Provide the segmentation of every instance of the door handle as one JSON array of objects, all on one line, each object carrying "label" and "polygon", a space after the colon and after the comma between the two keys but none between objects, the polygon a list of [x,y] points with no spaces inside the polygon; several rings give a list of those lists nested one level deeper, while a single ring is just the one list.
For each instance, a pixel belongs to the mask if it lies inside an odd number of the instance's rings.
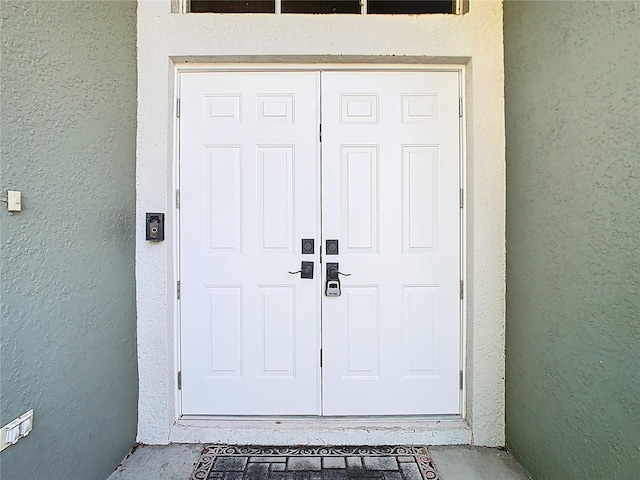
[{"label": "door handle", "polygon": [[346,276],[350,276],[351,274],[339,272],[339,263],[334,263],[328,262],[326,265],[326,278],[325,295],[329,297],[336,297],[341,295],[341,283],[339,279],[340,275]]},{"label": "door handle", "polygon": [[326,265],[326,276],[327,280],[337,280],[339,275],[346,276],[351,276],[351,274],[349,273],[344,273],[339,271],[339,265],[338,263],[334,263],[328,262]]},{"label": "door handle", "polygon": [[288,274],[296,274],[300,273],[300,278],[305,279],[313,279],[314,267],[314,262],[306,261],[301,261],[301,270],[293,272],[289,271]]}]

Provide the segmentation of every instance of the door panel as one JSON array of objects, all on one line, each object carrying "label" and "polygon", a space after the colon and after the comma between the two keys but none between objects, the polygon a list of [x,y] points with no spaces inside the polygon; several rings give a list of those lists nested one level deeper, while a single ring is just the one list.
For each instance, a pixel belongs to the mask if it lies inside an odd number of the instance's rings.
[{"label": "door panel", "polygon": [[[341,189],[340,196],[341,226],[346,236],[344,246],[344,253],[362,253],[374,254],[378,253],[378,219],[379,215],[378,194],[378,146],[363,146],[340,146],[340,181]],[[330,182],[335,179],[326,179]]]},{"label": "door panel", "polygon": [[339,262],[340,270],[352,276],[342,278],[342,297],[323,297],[323,413],[328,415],[459,414],[460,303],[459,296],[460,259],[458,74],[453,72],[324,72],[322,76],[322,112],[323,238],[339,240],[339,255],[328,257],[331,262]]},{"label": "door panel", "polygon": [[300,238],[319,238],[319,224],[318,73],[221,73],[191,72],[181,74],[180,165],[181,208],[180,222],[182,410],[184,414],[319,414],[319,304],[320,278],[305,279],[287,272],[300,269],[301,260],[318,261],[319,255],[301,255]]}]

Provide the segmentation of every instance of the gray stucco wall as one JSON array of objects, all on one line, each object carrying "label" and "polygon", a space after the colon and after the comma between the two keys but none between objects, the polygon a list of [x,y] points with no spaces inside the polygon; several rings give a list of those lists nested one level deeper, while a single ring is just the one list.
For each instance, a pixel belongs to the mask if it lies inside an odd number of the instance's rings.
[{"label": "gray stucco wall", "polygon": [[135,1],[1,1],[1,25],[0,122],[1,148],[0,187],[23,191],[23,212],[9,217],[5,204],[0,204],[1,383],[0,420],[3,425],[31,408],[36,411],[32,434],[0,453],[1,480],[28,479],[104,479],[118,464],[135,440],[137,391],[134,260],[136,58]]},{"label": "gray stucco wall", "polygon": [[536,479],[614,478],[623,480],[640,478],[640,20],[640,2],[510,2],[505,3],[506,126],[507,146],[507,445]]}]

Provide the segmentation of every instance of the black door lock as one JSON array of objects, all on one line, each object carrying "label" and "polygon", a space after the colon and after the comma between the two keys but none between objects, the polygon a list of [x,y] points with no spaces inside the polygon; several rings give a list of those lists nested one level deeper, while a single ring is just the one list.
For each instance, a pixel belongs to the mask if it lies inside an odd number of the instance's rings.
[{"label": "black door lock", "polygon": [[314,254],[314,239],[302,239],[302,254]]},{"label": "black door lock", "polygon": [[352,275],[350,274],[343,273],[339,271],[339,264],[330,262],[326,264],[326,278],[325,295],[331,297],[336,297],[341,295],[341,283],[338,275],[348,276]]},{"label": "black door lock", "polygon": [[326,255],[338,255],[339,253],[339,244],[337,239],[332,239],[330,240],[326,240]]}]

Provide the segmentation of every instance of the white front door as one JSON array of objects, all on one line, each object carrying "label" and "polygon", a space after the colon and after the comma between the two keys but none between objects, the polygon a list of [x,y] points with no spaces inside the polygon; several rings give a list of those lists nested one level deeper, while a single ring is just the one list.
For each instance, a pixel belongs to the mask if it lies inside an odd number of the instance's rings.
[{"label": "white front door", "polygon": [[[192,72],[180,74],[180,236],[182,413],[237,415],[371,415],[459,413],[460,325],[460,255],[458,74],[454,72]],[[341,272],[341,296],[326,296],[327,262],[337,263]],[[313,280],[287,273],[299,270],[303,261],[314,263]],[[303,238],[315,241],[313,253],[303,252]],[[328,241],[337,246],[337,252],[326,250]]]},{"label": "white front door", "polygon": [[319,239],[319,210],[318,73],[218,73],[196,72],[181,75],[180,152],[180,240],[182,413],[187,414],[317,414],[320,408],[319,337],[320,276],[316,274],[313,279],[302,279],[287,272],[300,270],[301,261],[311,261],[318,265],[319,255],[301,255],[301,239]]},{"label": "white front door", "polygon": [[458,74],[453,72],[331,72],[322,76],[322,230],[324,241],[338,240],[338,255],[325,255],[325,262],[339,262],[339,271],[352,275],[341,277],[342,293],[340,297],[323,297],[323,412],[328,415],[453,414],[460,412],[459,368],[460,346],[460,250]]}]

